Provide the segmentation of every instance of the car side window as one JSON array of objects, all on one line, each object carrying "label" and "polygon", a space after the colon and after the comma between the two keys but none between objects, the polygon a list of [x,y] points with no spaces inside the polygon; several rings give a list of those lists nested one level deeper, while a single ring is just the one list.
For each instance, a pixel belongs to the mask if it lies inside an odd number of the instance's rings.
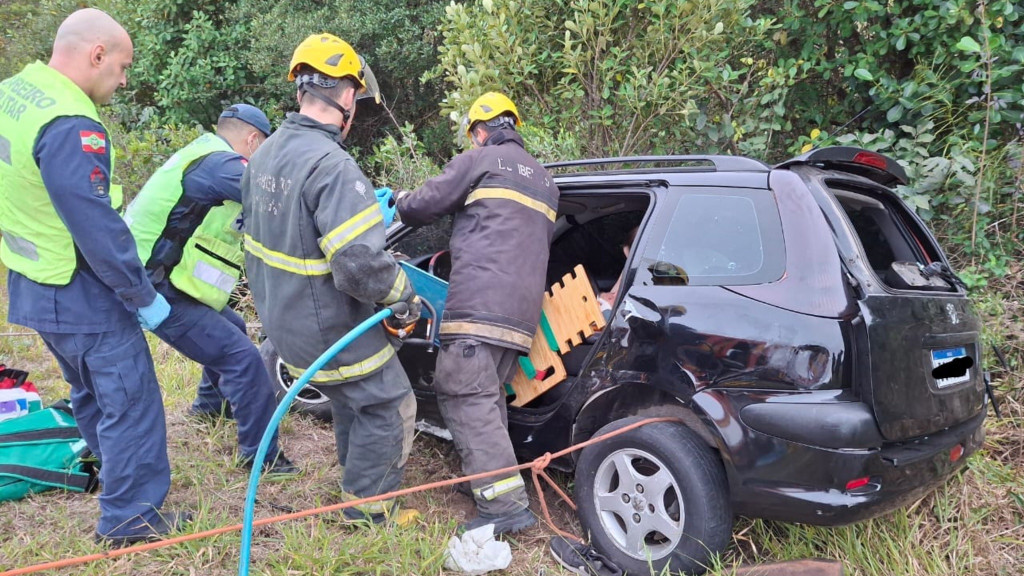
[{"label": "car side window", "polygon": [[389,243],[392,250],[413,257],[433,254],[448,249],[453,223],[453,216],[446,216],[429,225],[417,228],[403,235],[397,242]]},{"label": "car side window", "polygon": [[785,254],[780,221],[774,199],[769,191],[749,190],[728,190],[714,193],[691,193],[679,197],[663,240],[648,249],[640,268],[648,273],[642,277],[650,285],[744,285],[765,283],[780,279],[785,266]]}]

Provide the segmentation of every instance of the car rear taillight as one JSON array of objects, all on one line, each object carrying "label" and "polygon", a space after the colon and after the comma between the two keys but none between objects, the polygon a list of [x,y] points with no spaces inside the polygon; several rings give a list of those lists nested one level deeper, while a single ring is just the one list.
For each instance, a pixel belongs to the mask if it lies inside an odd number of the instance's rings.
[{"label": "car rear taillight", "polygon": [[870,481],[870,477],[864,477],[851,480],[846,484],[846,491],[850,491],[867,485]]},{"label": "car rear taillight", "polygon": [[963,455],[964,449],[962,444],[958,444],[950,450],[950,461],[956,463]]},{"label": "car rear taillight", "polygon": [[873,167],[882,170],[886,170],[887,164],[885,157],[879,154],[861,151],[854,155],[853,162],[855,163]]},{"label": "car rear taillight", "polygon": [[847,481],[845,492],[850,495],[857,496],[863,496],[875,493],[881,490],[881,484],[879,479],[873,479],[870,477],[863,477]]}]

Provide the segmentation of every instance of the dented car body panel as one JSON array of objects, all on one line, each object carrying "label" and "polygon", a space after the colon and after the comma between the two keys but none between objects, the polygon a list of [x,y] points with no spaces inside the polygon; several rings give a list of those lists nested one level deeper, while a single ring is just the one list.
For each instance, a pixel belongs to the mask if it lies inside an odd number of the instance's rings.
[{"label": "dented car body panel", "polygon": [[[949,262],[923,223],[884,184],[901,176],[872,177],[871,168],[845,173],[842,161],[818,162],[810,155],[776,168],[740,165],[734,171],[627,170],[556,176],[562,195],[548,278],[558,278],[575,262],[595,271],[597,288],[605,290],[620,268],[622,286],[603,331],[564,357],[570,378],[544,394],[540,403],[509,409],[509,433],[520,459],[530,460],[587,439],[607,423],[634,415],[676,417],[718,452],[726,472],[734,512],[748,516],[834,526],[865,519],[898,507],[943,483],[980,446],[984,437],[985,399],[978,334],[981,326],[964,292],[952,283],[915,276],[913,270]],[[399,351],[419,402],[418,420],[443,427],[432,393],[434,355],[414,346]],[[624,261],[609,238],[634,224],[640,228]],[[564,457],[551,465],[571,471],[575,457]],[[425,270],[431,253],[410,253]],[[392,236],[393,244],[411,233],[399,226]],[[626,223],[603,224],[622,214],[634,215]]]}]

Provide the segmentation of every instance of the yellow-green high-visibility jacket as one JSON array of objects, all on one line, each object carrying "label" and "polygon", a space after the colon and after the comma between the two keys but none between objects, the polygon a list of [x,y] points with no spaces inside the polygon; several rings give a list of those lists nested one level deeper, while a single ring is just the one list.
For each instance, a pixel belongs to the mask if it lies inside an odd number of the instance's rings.
[{"label": "yellow-green high-visibility jacket", "polygon": [[[7,267],[40,284],[65,286],[71,279],[77,267],[75,247],[71,236],[52,204],[33,154],[36,139],[43,128],[59,117],[80,116],[91,119],[102,126],[95,105],[87,95],[67,77],[39,61],[26,66],[19,74],[0,82],[0,229],[4,233],[0,245],[0,258]],[[113,181],[114,153],[109,138],[96,135],[91,142],[83,135],[83,146],[110,147],[111,179]],[[110,199],[115,209],[120,207],[122,196],[120,186],[110,185]]]},{"label": "yellow-green high-visibility jacket", "polygon": [[[230,146],[224,139],[207,132],[176,153],[150,177],[139,194],[129,205],[125,217],[137,244],[139,256],[155,284],[166,278],[180,291],[219,311],[225,306],[240,276],[244,260],[239,222],[242,205],[229,200],[218,206],[209,206],[185,198],[183,181],[186,170],[199,160],[215,152],[233,152]],[[170,213],[184,202],[190,203],[191,223],[170,222]]]}]

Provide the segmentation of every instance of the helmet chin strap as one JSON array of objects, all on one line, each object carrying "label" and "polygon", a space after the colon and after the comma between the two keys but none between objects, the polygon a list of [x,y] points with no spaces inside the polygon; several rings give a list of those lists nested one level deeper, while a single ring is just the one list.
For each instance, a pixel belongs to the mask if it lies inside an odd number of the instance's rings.
[{"label": "helmet chin strap", "polygon": [[341,128],[344,128],[349,122],[351,116],[350,112],[337,103],[337,102],[323,94],[317,89],[307,85],[302,88],[302,94],[308,94],[332,107],[341,113],[343,117],[343,123]]}]

